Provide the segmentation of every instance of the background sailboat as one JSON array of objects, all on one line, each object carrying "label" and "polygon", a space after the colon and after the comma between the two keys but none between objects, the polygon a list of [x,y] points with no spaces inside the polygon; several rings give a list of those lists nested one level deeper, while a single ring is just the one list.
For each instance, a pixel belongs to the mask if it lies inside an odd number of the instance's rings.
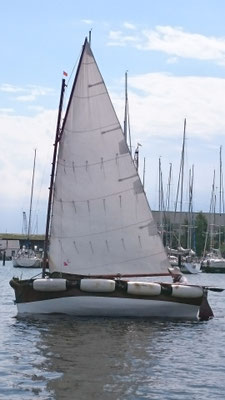
[{"label": "background sailboat", "polygon": [[[216,202],[217,202],[215,182],[216,180],[215,171],[214,169],[212,188],[211,192],[210,211],[209,210],[210,218],[210,223],[206,235],[205,245],[204,249],[203,258],[201,262],[201,269],[203,272],[218,273],[225,273],[225,259],[221,253],[221,242],[222,232],[221,221],[218,227],[215,222]],[[223,182],[222,159],[222,146],[220,146],[220,168],[219,191],[219,214],[221,219],[222,213],[224,216],[224,193]],[[209,251],[207,251],[208,240],[209,242]]]},{"label": "background sailboat", "polygon": [[[188,188],[189,199],[188,202],[188,218],[186,227],[187,233],[185,242],[183,238],[183,246],[182,243],[182,231],[184,227],[181,222],[179,222],[178,235],[177,253],[179,257],[179,265],[183,273],[195,274],[200,271],[200,265],[195,258],[196,254],[192,247],[193,245],[193,232],[194,228],[193,213],[193,196],[194,174],[194,165],[189,171]],[[179,212],[182,213],[183,209],[184,186],[185,182],[185,156],[186,134],[186,117],[184,120],[184,125],[182,147],[181,155],[180,168],[178,180],[177,191],[175,205],[175,221],[178,214],[177,215],[178,202],[179,204]]]},{"label": "background sailboat", "polygon": [[32,213],[33,194],[34,188],[35,167],[36,163],[36,150],[35,148],[33,167],[32,175],[31,192],[30,200],[29,217],[27,229],[27,243],[26,247],[25,244],[12,259],[12,262],[14,267],[35,268],[40,268],[41,266],[41,262],[42,260],[40,254],[38,254],[35,250],[31,248],[30,237],[31,233]]},{"label": "background sailboat", "polygon": [[[10,283],[16,294],[16,301],[19,313],[64,313],[76,315],[193,318],[209,318],[213,314],[207,303],[207,289],[200,286],[182,285],[174,285],[168,282],[152,282],[155,277],[169,276],[168,268],[170,265],[163,245],[158,233],[139,175],[101,75],[87,39],[84,44],[62,128],[60,124],[65,83],[63,78],[54,150],[47,217],[43,272],[43,277],[27,280],[12,279]],[[148,277],[152,281],[145,281],[142,277]],[[45,273],[48,264],[49,274]],[[203,313],[203,304],[207,312]]]}]

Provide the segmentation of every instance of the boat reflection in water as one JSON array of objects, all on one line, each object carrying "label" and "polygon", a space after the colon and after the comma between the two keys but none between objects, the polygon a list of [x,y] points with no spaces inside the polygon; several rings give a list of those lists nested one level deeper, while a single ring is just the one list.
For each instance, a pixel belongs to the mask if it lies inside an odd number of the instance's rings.
[{"label": "boat reflection in water", "polygon": [[[42,387],[39,391],[40,400],[42,400],[43,384],[45,385],[45,394],[51,394],[51,399],[60,400],[77,399],[81,400],[94,399],[106,399],[115,400],[122,399],[143,398],[150,393],[158,393],[159,396],[166,392],[162,381],[167,369],[167,365],[185,356],[189,357],[184,338],[195,334],[196,322],[183,322],[179,324],[172,321],[161,321],[149,322],[149,320],[123,319],[73,318],[65,316],[43,317],[30,325],[33,332],[37,330],[40,335],[34,335],[37,339],[35,354],[39,354],[39,367],[35,361],[36,375],[34,379],[34,385]],[[180,384],[174,377],[170,377],[170,384],[175,391]],[[175,352],[171,343],[175,336],[179,349]],[[161,367],[162,374],[158,373]],[[40,369],[40,377],[37,370]]]}]

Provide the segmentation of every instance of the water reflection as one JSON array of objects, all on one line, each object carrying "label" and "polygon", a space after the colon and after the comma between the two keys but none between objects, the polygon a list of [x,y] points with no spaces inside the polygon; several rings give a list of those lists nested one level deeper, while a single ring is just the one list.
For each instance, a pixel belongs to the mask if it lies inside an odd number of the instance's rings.
[{"label": "water reflection", "polygon": [[[211,293],[209,299],[216,316],[212,321],[200,323],[196,322],[182,322],[123,319],[72,318],[63,316],[50,316],[39,318],[14,318],[16,310],[13,304],[14,295],[8,283],[12,275],[13,270],[6,266],[2,271],[2,279],[0,283],[1,296],[0,353],[0,399],[21,400],[74,400],[133,400],[154,399],[179,400],[225,398],[225,390],[223,386],[225,349],[223,345],[225,338],[224,298],[225,294]],[[211,274],[201,274],[188,280],[217,286],[221,286],[225,276],[211,276]]]},{"label": "water reflection", "polygon": [[[36,391],[39,385],[39,396],[41,396],[41,383],[45,385],[45,391],[50,394],[52,399],[58,400],[79,399],[106,399],[115,400],[119,399],[156,398],[162,389],[162,372],[169,360],[183,360],[184,352],[174,352],[174,339],[178,349],[186,349],[182,341],[182,332],[192,331],[196,332],[197,327],[196,323],[155,322],[134,320],[96,319],[77,319],[60,316],[42,318],[42,320],[28,320],[23,322],[32,330],[36,331],[36,340],[34,334],[35,353],[37,357],[36,361],[32,363],[33,375],[32,380],[40,380],[36,386]],[[151,397],[147,396],[151,393]]]}]

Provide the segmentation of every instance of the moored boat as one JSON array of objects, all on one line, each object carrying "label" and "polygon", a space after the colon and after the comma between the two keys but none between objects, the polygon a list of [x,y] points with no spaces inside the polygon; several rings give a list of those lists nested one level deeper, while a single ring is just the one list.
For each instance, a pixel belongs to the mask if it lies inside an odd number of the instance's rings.
[{"label": "moored boat", "polygon": [[223,258],[221,253],[219,249],[211,249],[211,252],[206,254],[206,255],[201,262],[201,268],[202,272],[215,273],[225,273],[225,258]]},{"label": "moored boat", "polygon": [[[34,154],[33,169],[32,173],[31,190],[30,202],[29,217],[28,226],[25,227],[27,236],[26,241],[26,245],[22,245],[24,246],[18,251],[16,255],[12,257],[12,262],[14,267],[31,268],[41,268],[42,258],[41,254],[34,249],[31,248],[30,237],[31,233],[32,211],[33,196],[34,186],[35,166],[36,162],[36,150],[35,148]],[[24,215],[26,215],[25,212]]]},{"label": "moored boat", "polygon": [[32,268],[41,268],[41,264],[42,260],[41,256],[34,251],[34,250],[27,248],[24,246],[19,250],[16,255],[12,257],[12,261],[13,267]]}]

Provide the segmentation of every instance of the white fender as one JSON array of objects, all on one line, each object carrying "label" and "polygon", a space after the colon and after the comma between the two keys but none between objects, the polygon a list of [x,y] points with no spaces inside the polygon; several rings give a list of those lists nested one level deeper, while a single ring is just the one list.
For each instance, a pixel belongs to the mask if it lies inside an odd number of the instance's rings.
[{"label": "white fender", "polygon": [[127,293],[136,295],[147,296],[153,296],[160,295],[161,293],[161,285],[157,283],[149,282],[134,282],[132,281],[127,283]]},{"label": "white fender", "polygon": [[81,279],[80,284],[80,288],[82,291],[91,292],[113,292],[115,289],[115,282],[114,280],[106,279],[95,279],[89,278],[91,279]]},{"label": "white fender", "polygon": [[33,281],[33,289],[37,291],[48,292],[61,291],[65,291],[66,289],[66,279],[58,278],[52,279],[54,278],[38,278]]},{"label": "white fender", "polygon": [[173,297],[188,298],[195,298],[202,297],[203,295],[203,288],[198,286],[179,285],[172,284],[172,295]]}]

